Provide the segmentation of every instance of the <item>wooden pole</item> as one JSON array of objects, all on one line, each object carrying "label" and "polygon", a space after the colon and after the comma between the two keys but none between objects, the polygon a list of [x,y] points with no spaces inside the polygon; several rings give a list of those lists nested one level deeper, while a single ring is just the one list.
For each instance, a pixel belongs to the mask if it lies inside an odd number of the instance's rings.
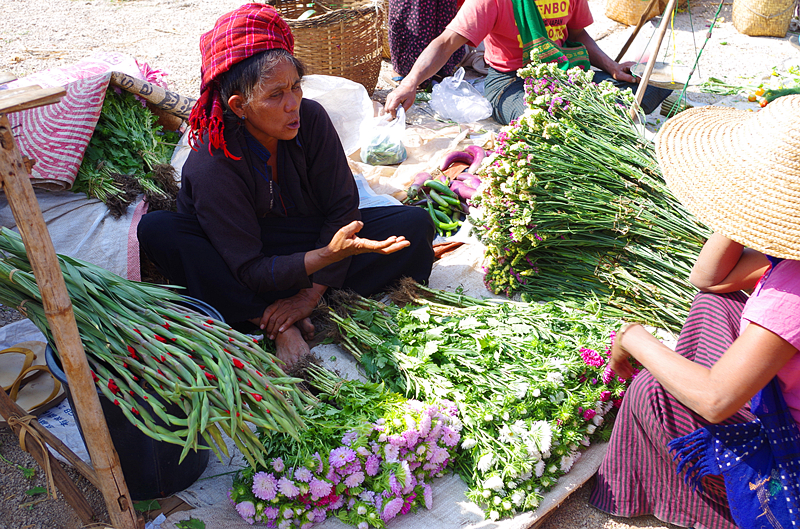
[{"label": "wooden pole", "polygon": [[69,298],[54,248],[33,191],[28,174],[14,141],[9,120],[3,112],[0,116],[0,183],[3,187],[26,249],[41,294],[46,317],[54,338],[76,407],[75,411],[82,426],[85,442],[107,506],[111,523],[116,529],[140,529],[144,524],[135,511],[122,472],[118,456],[112,442],[80,338]]},{"label": "wooden pole", "polygon": [[669,0],[665,11],[665,15],[661,21],[655,47],[652,51],[637,89],[635,101],[630,110],[631,118],[635,120],[637,116],[637,111],[643,97],[651,74],[653,69],[670,20],[674,15],[674,10],[677,0]]},{"label": "wooden pole", "polygon": [[646,21],[648,20],[647,16],[649,15],[651,8],[655,5],[658,0],[650,0],[648,4],[636,25],[634,30],[622,48],[615,60],[618,64],[636,37]]}]

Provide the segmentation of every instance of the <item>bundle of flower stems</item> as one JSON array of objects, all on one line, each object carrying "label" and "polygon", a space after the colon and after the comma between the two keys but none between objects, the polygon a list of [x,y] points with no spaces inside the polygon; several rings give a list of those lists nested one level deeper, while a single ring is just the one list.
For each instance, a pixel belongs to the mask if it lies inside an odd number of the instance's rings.
[{"label": "bundle of flower stems", "polygon": [[501,131],[491,163],[486,164],[484,185],[473,201],[479,212],[472,220],[477,236],[486,246],[485,285],[495,293],[520,294],[523,300],[559,300],[583,305],[596,299],[611,316],[652,324],[675,331],[683,324],[695,292],[688,280],[691,267],[709,233],[669,192],[660,173],[652,143],[645,139],[628,113],[634,97],[607,82],[591,83],[592,73],[575,68],[564,72],[551,64],[534,64],[518,72],[525,80],[527,109],[523,115]]},{"label": "bundle of flower stems", "polygon": [[[179,294],[160,286],[126,280],[97,266],[59,254],[59,260],[81,338],[96,385],[106,398],[118,406],[127,418],[143,432],[154,439],[184,446],[181,459],[191,450],[203,449],[200,438],[220,457],[228,452],[221,431],[228,435],[252,465],[263,460],[263,446],[247,423],[269,432],[281,432],[296,437],[303,424],[296,410],[313,399],[296,388],[297,379],[286,375],[279,366],[280,361],[249,337],[236,331],[223,322],[186,308]],[[0,249],[8,255],[0,261],[0,303],[20,310],[43,332],[55,350],[55,344],[44,313],[41,294],[34,278],[25,248],[18,234],[4,228],[0,233]],[[167,411],[166,403],[176,404],[186,416],[179,417]]]},{"label": "bundle of flower stems", "polygon": [[432,508],[432,479],[443,473],[453,459],[459,442],[461,425],[456,407],[450,402],[425,403],[408,399],[392,391],[384,384],[344,380],[333,373],[311,364],[307,372],[308,383],[319,391],[320,403],[299,410],[307,426],[296,441],[283,433],[263,438],[269,465],[245,468],[234,479],[230,497],[240,515],[250,523],[261,522],[270,527],[307,527],[333,516],[360,529],[385,527],[395,517],[423,507]]},{"label": "bundle of flower stems", "polygon": [[561,304],[482,301],[459,294],[406,285],[402,297],[403,307],[356,297],[342,302],[330,315],[340,330],[340,344],[360,362],[367,374],[408,397],[432,401],[448,399],[456,403],[463,423],[461,449],[453,466],[469,486],[468,498],[483,506],[488,518],[494,519],[537,508],[542,496],[579,459],[582,449],[597,439],[608,439],[614,407],[620,403],[627,385],[608,369],[609,350],[618,320],[566,308]]}]

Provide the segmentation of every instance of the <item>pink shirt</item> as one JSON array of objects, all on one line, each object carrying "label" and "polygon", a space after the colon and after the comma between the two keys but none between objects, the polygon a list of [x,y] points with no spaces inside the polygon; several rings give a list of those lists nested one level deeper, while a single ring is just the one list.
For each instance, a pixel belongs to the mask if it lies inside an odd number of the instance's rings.
[{"label": "pink shirt", "polygon": [[[796,348],[800,350],[800,260],[783,260],[762,279],[747,302],[742,315],[741,332],[749,322],[755,323],[775,333]],[[795,354],[777,374],[783,395],[795,421],[800,425],[800,355]]]},{"label": "pink shirt", "polygon": [[[491,67],[502,72],[515,71],[523,67],[521,38],[516,24],[511,0],[467,0],[447,28],[466,38],[471,46],[476,46],[483,41],[485,46],[484,61]],[[587,0],[535,0],[548,31],[548,37],[558,45],[562,45],[566,39],[569,30],[578,30],[589,26],[593,21]]]}]

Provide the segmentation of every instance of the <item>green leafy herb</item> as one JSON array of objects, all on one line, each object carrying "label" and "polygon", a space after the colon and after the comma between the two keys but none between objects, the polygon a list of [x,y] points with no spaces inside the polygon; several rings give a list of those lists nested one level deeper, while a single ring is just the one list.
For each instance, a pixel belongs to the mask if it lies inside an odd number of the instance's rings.
[{"label": "green leafy herb", "polygon": [[177,523],[176,526],[179,529],[205,529],[206,527],[205,523],[201,520],[192,518],[187,519],[189,520],[183,520]]},{"label": "green leafy herb", "polygon": [[48,491],[43,487],[39,486],[26,490],[25,493],[26,495],[33,496],[40,494],[46,493]]},{"label": "green leafy herb", "polygon": [[161,508],[159,502],[156,500],[148,500],[146,501],[134,502],[134,508],[136,511],[143,512],[154,510],[157,510]]}]

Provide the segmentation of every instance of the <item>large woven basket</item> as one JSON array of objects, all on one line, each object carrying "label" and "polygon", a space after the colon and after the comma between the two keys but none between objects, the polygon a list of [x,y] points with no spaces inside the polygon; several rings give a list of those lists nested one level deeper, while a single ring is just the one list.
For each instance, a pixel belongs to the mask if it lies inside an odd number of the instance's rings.
[{"label": "large woven basket", "polygon": [[795,0],[734,0],[732,17],[734,26],[740,33],[750,36],[762,36],[785,37],[794,11]]},{"label": "large woven basket", "polygon": [[[626,25],[636,25],[649,4],[649,0],[607,0],[605,13],[606,17],[610,19]],[[666,0],[660,0],[654,3],[646,17],[646,21],[661,14],[666,6]]]},{"label": "large woven basket", "polygon": [[[371,96],[376,87],[381,67],[382,41],[381,30],[383,23],[382,10],[373,3],[367,3],[363,0],[342,0],[303,2],[296,0],[271,0],[271,4],[278,10],[292,30],[295,40],[295,56],[305,64],[308,73],[343,77],[362,84]],[[314,15],[304,20],[297,19],[309,9],[317,10]]]}]

